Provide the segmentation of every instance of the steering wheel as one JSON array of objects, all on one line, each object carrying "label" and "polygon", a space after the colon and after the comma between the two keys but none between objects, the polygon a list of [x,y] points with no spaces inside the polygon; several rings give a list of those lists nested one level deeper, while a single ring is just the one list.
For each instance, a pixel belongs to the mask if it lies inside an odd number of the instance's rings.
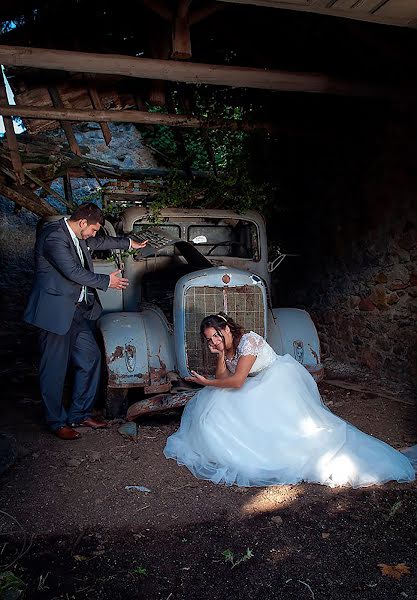
[{"label": "steering wheel", "polygon": [[245,245],[243,243],[235,241],[230,241],[226,240],[226,241],[219,242],[213,245],[207,253],[206,256],[210,256],[214,249],[215,249],[220,246],[231,246],[235,245],[240,246],[244,249],[246,255],[247,253],[247,249]]}]

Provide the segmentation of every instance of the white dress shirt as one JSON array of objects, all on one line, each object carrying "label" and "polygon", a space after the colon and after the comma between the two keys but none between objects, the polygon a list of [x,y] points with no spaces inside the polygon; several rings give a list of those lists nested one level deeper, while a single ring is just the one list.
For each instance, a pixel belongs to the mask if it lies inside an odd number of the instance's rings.
[{"label": "white dress shirt", "polygon": [[[68,223],[68,219],[65,217],[65,222],[70,234],[78,254],[83,268],[85,265],[85,261],[83,253],[80,245],[79,240]],[[79,302],[83,301],[87,302],[87,286],[82,286],[81,292],[78,301]]]}]

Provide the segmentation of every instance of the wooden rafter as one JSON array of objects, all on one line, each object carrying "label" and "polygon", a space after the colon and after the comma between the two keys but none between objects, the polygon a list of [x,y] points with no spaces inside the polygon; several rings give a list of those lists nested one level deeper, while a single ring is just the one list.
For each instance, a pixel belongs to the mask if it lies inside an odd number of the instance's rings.
[{"label": "wooden rafter", "polygon": [[[13,168],[18,183],[23,184],[25,180],[21,158],[19,153],[17,141],[11,116],[4,116],[3,118],[6,138],[8,148]],[[0,69],[0,101],[5,104],[9,105],[8,101],[6,88],[3,74]]]},{"label": "wooden rafter", "polygon": [[[61,120],[61,127],[62,127],[64,131],[69,145],[72,151],[77,155],[81,156],[81,151],[76,140],[71,124],[68,120]],[[58,89],[52,86],[48,88],[48,90],[53,104],[56,109],[64,109],[64,105],[60,96]]]},{"label": "wooden rafter", "polygon": [[290,72],[244,67],[240,67],[132,57],[128,56],[10,46],[0,46],[0,64],[11,66],[22,66],[57,70],[108,74],[200,84],[205,84],[284,91],[366,96],[376,96],[401,97],[415,95],[415,91],[401,89],[342,80],[321,74]]},{"label": "wooden rafter", "polygon": [[19,206],[25,208],[31,212],[39,216],[44,217],[51,216],[57,214],[59,212],[44,200],[26,188],[21,187],[14,188],[0,182],[0,194],[6,198],[14,202]]},{"label": "wooden rafter", "polygon": [[266,123],[250,123],[243,121],[204,121],[198,118],[189,115],[171,114],[152,112],[148,112],[133,110],[84,110],[68,108],[58,109],[46,107],[17,106],[12,108],[7,106],[0,106],[0,115],[16,114],[24,118],[33,118],[50,120],[88,122],[98,122],[102,121],[138,123],[146,125],[163,125],[192,128],[223,128],[239,130],[250,130],[262,128],[270,129],[270,124]]},{"label": "wooden rafter", "polygon": [[[94,84],[94,75],[88,73],[85,75],[88,82],[88,92],[93,108],[99,110],[103,110],[103,106],[100,97]],[[109,146],[112,136],[108,124],[105,122],[99,122],[100,127],[102,131],[105,142]]]}]

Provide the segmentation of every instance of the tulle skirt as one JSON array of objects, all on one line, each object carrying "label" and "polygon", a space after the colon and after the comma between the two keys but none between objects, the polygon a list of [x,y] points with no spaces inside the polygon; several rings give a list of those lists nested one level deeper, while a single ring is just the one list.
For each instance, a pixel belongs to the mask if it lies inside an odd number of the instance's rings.
[{"label": "tulle skirt", "polygon": [[361,431],[330,412],[321,400],[316,383],[304,367],[289,355],[279,356],[271,366],[254,376],[248,378],[240,389],[205,387],[196,394],[185,407],[179,430],[168,438],[164,453],[167,458],[175,459],[180,465],[184,465],[198,478],[229,485],[248,486],[264,486],[305,482],[314,482],[332,487],[344,485],[355,487],[368,486],[389,481],[407,482],[415,480],[415,472],[408,458],[385,443]]}]

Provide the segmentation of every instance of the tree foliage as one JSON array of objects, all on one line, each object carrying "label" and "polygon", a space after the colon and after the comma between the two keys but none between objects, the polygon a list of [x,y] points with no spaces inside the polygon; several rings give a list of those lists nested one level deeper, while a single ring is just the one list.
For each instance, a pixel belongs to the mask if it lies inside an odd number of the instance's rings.
[{"label": "tree foliage", "polygon": [[[210,129],[206,127],[191,129],[181,129],[164,126],[154,126],[150,128],[142,128],[141,132],[146,144],[154,150],[161,159],[173,169],[173,174],[163,185],[153,202],[153,208],[155,212],[165,206],[181,206],[189,208],[223,208],[232,209],[242,212],[250,209],[265,210],[273,198],[273,190],[262,178],[263,169],[258,169],[259,157],[254,150],[253,137],[260,136],[259,132],[251,132],[228,128]],[[250,120],[252,107],[239,101],[227,90],[209,90],[204,88],[204,93],[194,91],[191,113],[205,123],[221,120],[232,123]],[[184,113],[183,98],[177,89],[171,96],[171,112]],[[192,174],[194,170],[205,171],[208,177],[196,177]],[[148,110],[163,112],[165,108],[150,106]],[[188,175],[179,175],[177,170],[184,170]]]}]

